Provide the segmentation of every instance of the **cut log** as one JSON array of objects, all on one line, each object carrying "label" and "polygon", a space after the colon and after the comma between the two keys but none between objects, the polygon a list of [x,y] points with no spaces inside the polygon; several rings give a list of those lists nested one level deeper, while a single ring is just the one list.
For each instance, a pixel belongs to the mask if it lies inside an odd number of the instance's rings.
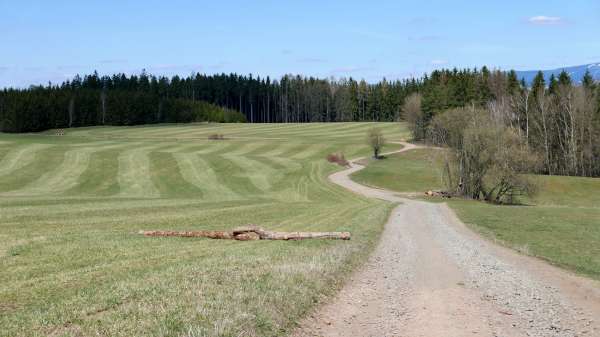
[{"label": "cut log", "polygon": [[158,230],[156,231],[141,231],[138,233],[145,236],[158,237],[167,237],[171,236],[180,237],[200,237],[216,239],[234,239],[232,232],[228,231],[162,231]]},{"label": "cut log", "polygon": [[244,233],[241,233],[233,236],[235,240],[246,241],[260,240],[261,239],[259,235],[257,233],[252,232],[248,232]]},{"label": "cut log", "polygon": [[139,234],[154,237],[167,237],[171,236],[180,237],[200,237],[216,239],[231,239],[243,241],[258,240],[293,240],[316,239],[325,239],[350,240],[351,236],[350,232],[285,232],[269,231],[255,225],[247,225],[249,226],[238,227],[230,231],[140,231]]},{"label": "cut log", "polygon": [[248,225],[233,229],[233,235],[236,236],[243,233],[253,232],[259,235],[261,240],[291,240],[314,239],[332,239],[349,240],[351,236],[349,232],[284,232],[268,231],[261,227],[254,225]]}]

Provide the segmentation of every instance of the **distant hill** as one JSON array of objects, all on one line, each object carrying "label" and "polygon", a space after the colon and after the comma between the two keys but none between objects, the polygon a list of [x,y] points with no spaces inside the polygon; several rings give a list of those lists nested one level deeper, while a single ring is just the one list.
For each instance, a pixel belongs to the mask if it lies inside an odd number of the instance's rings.
[{"label": "distant hill", "polygon": [[[559,68],[548,70],[542,70],[546,81],[547,81],[553,73],[556,77],[564,70],[570,75],[574,83],[581,83],[584,76],[588,69],[595,81],[600,81],[600,63],[592,63],[590,64]],[[530,70],[528,71],[517,71],[517,75],[519,79],[525,79],[526,84],[531,84],[538,71],[539,70]]]}]

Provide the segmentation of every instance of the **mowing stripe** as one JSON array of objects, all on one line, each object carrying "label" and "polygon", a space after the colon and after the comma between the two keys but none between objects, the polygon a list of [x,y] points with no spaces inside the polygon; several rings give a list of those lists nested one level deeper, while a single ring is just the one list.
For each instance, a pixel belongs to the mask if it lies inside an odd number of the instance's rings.
[{"label": "mowing stripe", "polygon": [[52,146],[48,144],[29,144],[17,148],[13,150],[6,154],[0,163],[0,176],[8,174],[25,166],[33,162],[35,159],[36,152]]},{"label": "mowing stripe", "polygon": [[6,154],[10,152],[10,147],[5,146],[2,144],[0,144],[0,163],[5,158]]},{"label": "mowing stripe", "polygon": [[179,145],[170,147],[165,149],[161,149],[160,152],[177,153],[187,153],[199,151],[206,149],[211,146],[208,142],[188,141]]},{"label": "mowing stripe", "polygon": [[151,177],[155,187],[157,188],[162,198],[188,198],[201,199],[203,195],[202,190],[196,186],[187,182],[183,177],[177,161],[174,157],[173,153],[156,151],[148,153],[150,164],[150,169]]},{"label": "mowing stripe", "polygon": [[156,149],[160,146],[155,145],[125,151],[120,154],[118,158],[119,164],[118,180],[120,188],[119,197],[130,197],[151,198],[160,196],[159,190],[155,187],[150,175],[150,165],[148,153]]},{"label": "mowing stripe", "polygon": [[250,143],[247,142],[243,143],[238,143],[237,142],[238,146],[235,150],[227,152],[226,155],[231,156],[242,156],[247,154],[251,152],[264,145],[264,143],[258,142],[254,142]]},{"label": "mowing stripe", "polygon": [[321,144],[314,144],[308,145],[301,150],[292,155],[291,158],[298,159],[306,159],[314,157],[318,154],[322,152],[327,148],[330,146],[327,144],[319,143]]},{"label": "mowing stripe", "polygon": [[123,142],[119,142],[108,140],[105,141],[101,141],[87,142],[75,144],[71,144],[68,146],[75,147],[86,147],[95,146],[93,147],[100,146],[107,146],[120,144],[118,145],[123,146]]},{"label": "mowing stripe", "polygon": [[[322,137],[328,133],[319,132],[324,129],[332,127],[325,124],[302,124],[301,130],[295,129],[293,131],[289,131],[283,130],[286,136],[318,136]],[[328,132],[332,130],[330,128]],[[332,131],[335,132],[335,129]]]},{"label": "mowing stripe", "polygon": [[279,170],[283,170],[286,174],[292,172],[300,170],[302,168],[302,164],[300,162],[287,157],[265,156],[259,156],[260,158],[269,162]]},{"label": "mowing stripe", "polygon": [[34,195],[57,194],[62,193],[76,186],[79,182],[79,178],[88,168],[90,160],[91,154],[106,149],[122,147],[122,144],[111,143],[114,145],[98,146],[72,149],[65,152],[62,163],[54,169],[45,173],[36,180],[21,189],[10,192],[11,195]]},{"label": "mowing stripe", "polygon": [[44,174],[33,182],[21,189],[10,192],[11,195],[40,195],[63,192],[71,188],[76,185],[79,177],[88,167],[91,150],[87,147],[86,149],[70,150],[65,153],[63,161],[58,167],[51,171]]},{"label": "mowing stripe", "polygon": [[247,198],[264,192],[255,187],[252,183],[249,178],[244,176],[244,169],[240,167],[233,162],[227,159],[226,157],[218,155],[211,155],[209,156],[201,156],[205,161],[206,165],[210,166],[216,176],[218,184],[226,187],[243,197]]},{"label": "mowing stripe", "polygon": [[72,195],[103,196],[115,195],[119,190],[117,179],[118,173],[118,158],[119,150],[108,150],[96,152],[91,154],[87,170],[79,176],[77,185],[65,192],[65,194]]},{"label": "mowing stripe", "polygon": [[206,155],[211,154],[216,152],[225,153],[230,149],[228,148],[240,146],[236,143],[234,143],[223,141],[212,141],[210,142],[209,142],[207,147],[197,151],[192,152],[194,153],[204,155]]},{"label": "mowing stripe", "polygon": [[219,183],[219,180],[213,169],[201,158],[197,154],[183,153],[175,153],[174,156],[177,161],[182,176],[187,182],[199,188],[203,191],[204,198],[208,200],[214,200],[218,201],[239,199],[241,197],[225,185]]},{"label": "mowing stripe", "polygon": [[280,156],[284,153],[287,153],[287,151],[290,151],[300,145],[296,144],[298,143],[290,142],[286,142],[284,143],[280,143],[276,146],[271,145],[271,150],[263,153],[262,156]]},{"label": "mowing stripe", "polygon": [[0,176],[0,191],[7,192],[22,189],[38,179],[46,173],[53,170],[61,165],[63,161],[68,148],[63,146],[51,146],[42,151],[36,151],[34,155],[34,159],[26,165],[10,172],[11,173]]},{"label": "mowing stripe", "polygon": [[282,177],[282,173],[277,170],[273,167],[266,164],[260,161],[249,158],[250,157],[234,156],[229,154],[221,155],[243,170],[243,172],[237,176],[248,178],[254,186],[262,191],[267,191],[271,189],[272,183],[277,182]]}]

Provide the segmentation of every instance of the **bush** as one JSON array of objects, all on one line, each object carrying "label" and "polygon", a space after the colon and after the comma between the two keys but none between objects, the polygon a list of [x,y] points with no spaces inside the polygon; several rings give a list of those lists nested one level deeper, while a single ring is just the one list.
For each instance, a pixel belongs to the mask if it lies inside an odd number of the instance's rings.
[{"label": "bush", "polygon": [[326,156],[327,161],[331,163],[335,163],[341,166],[345,166],[343,167],[349,166],[349,162],[346,160],[344,155],[342,154],[344,153],[331,153]]},{"label": "bush", "polygon": [[208,137],[209,140],[224,140],[225,138],[223,134],[218,134],[219,133],[215,134],[210,134]]},{"label": "bush", "polygon": [[449,190],[453,193],[475,199],[481,199],[495,203],[514,203],[517,197],[523,195],[533,195],[537,189],[531,179],[524,174],[536,168],[539,162],[537,156],[529,151],[526,143],[513,129],[493,120],[487,110],[461,108],[448,111],[435,117],[429,129],[429,139],[437,145],[446,146],[452,150],[446,159],[445,170],[445,182]]}]

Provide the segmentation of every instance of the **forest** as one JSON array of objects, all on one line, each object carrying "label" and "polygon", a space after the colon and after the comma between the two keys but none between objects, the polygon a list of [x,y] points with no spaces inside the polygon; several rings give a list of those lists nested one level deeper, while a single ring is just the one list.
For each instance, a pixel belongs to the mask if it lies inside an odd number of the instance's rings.
[{"label": "forest", "polygon": [[412,92],[418,91],[421,84],[417,80],[389,82],[384,80],[376,84],[368,84],[364,81],[358,82],[352,79],[326,80],[287,75],[278,80],[233,74],[208,75],[196,74],[186,77],[157,77],[143,72],[139,75],[116,74],[111,76],[99,76],[95,71],[92,75],[78,76],[59,85],[33,86],[27,89],[5,89],[0,92],[0,130],[4,132],[26,132],[57,128],[97,125],[128,125],[209,120],[221,122],[247,121],[252,123],[273,122],[393,121],[397,119],[404,97]]},{"label": "forest", "polygon": [[581,84],[575,84],[564,70],[559,76],[553,76],[546,82],[542,73],[538,73],[530,86],[517,79],[515,72],[484,71],[478,72],[438,71],[425,80],[421,91],[410,96],[403,106],[403,116],[408,122],[415,139],[428,141],[452,149],[453,158],[447,161],[446,175],[450,189],[466,196],[499,202],[503,199],[510,200],[519,195],[532,193],[532,186],[523,173],[533,173],[596,177],[600,176],[600,107],[600,87],[587,72]]},{"label": "forest", "polygon": [[0,93],[0,130],[4,132],[30,132],[48,129],[98,125],[134,125],[160,123],[209,121],[258,123],[372,121],[395,121],[403,119],[409,122],[416,140],[425,140],[432,129],[432,121],[447,110],[464,107],[483,109],[498,123],[511,128],[541,159],[541,167],[536,169],[542,173],[587,176],[600,176],[600,143],[595,141],[600,135],[599,86],[587,75],[581,84],[574,83],[566,72],[546,82],[541,71],[530,86],[518,78],[514,71],[505,72],[484,67],[480,69],[467,69],[437,70],[420,78],[372,83],[351,78],[327,79],[289,75],[276,79],[230,74],[207,75],[198,73],[185,77],[174,76],[170,78],[148,74],[144,71],[138,75],[115,74],[111,76],[92,74],[74,78],[59,85],[33,86],[26,89],[5,88]]}]

